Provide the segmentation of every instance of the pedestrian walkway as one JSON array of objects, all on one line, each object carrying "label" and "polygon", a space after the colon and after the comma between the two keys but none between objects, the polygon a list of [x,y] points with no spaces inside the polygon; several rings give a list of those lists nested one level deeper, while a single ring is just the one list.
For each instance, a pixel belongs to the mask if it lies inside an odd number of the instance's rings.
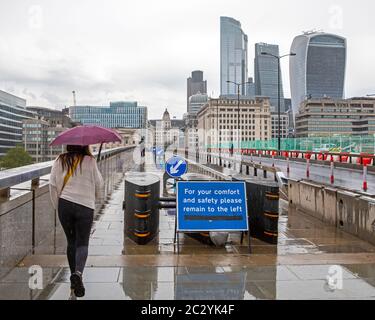
[{"label": "pedestrian walkway", "polygon": [[[221,248],[205,245],[185,235],[181,235],[180,254],[176,254],[173,242],[175,215],[173,211],[160,210],[160,233],[155,240],[144,246],[137,245],[127,238],[124,239],[122,202],[124,198],[124,183],[120,183],[101,212],[97,217],[92,230],[87,267],[84,273],[86,292],[84,299],[233,299],[375,299],[375,247],[303,213],[289,210],[286,202],[281,202],[278,246],[273,246],[256,239],[251,239],[252,254],[249,254],[246,238],[242,246],[239,241],[239,234],[231,237],[232,242]],[[70,295],[69,270],[65,256],[61,250],[57,250],[55,254],[38,254],[29,256],[0,282],[0,299],[10,298],[21,299],[69,299]],[[44,290],[30,290],[28,286],[28,268],[32,265],[39,265],[43,268],[44,282]],[[161,176],[161,172],[151,165],[146,165],[145,171]],[[335,281],[335,275],[342,273],[343,282]]]}]

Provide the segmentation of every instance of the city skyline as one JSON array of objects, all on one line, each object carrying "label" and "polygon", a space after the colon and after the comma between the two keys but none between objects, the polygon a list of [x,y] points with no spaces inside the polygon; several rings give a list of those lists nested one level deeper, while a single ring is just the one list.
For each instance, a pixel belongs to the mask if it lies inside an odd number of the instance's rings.
[{"label": "city skyline", "polygon": [[[46,107],[60,107],[73,105],[72,90],[76,91],[78,105],[102,105],[108,101],[125,100],[136,100],[149,107],[149,118],[156,118],[167,106],[173,116],[181,118],[186,109],[186,76],[193,70],[202,70],[208,83],[208,95],[218,96],[220,89],[220,16],[229,16],[241,22],[242,29],[248,36],[248,63],[249,77],[254,77],[253,71],[254,45],[258,42],[279,44],[281,54],[288,53],[294,37],[309,29],[319,29],[345,37],[349,43],[345,97],[361,96],[374,91],[372,82],[375,65],[371,58],[371,50],[362,50],[362,43],[372,44],[370,11],[375,5],[370,1],[366,1],[360,6],[351,5],[349,1],[340,1],[340,6],[334,1],[300,2],[289,0],[281,4],[275,3],[271,13],[265,5],[235,1],[229,6],[225,1],[218,1],[208,10],[196,10],[198,2],[194,1],[176,4],[170,1],[154,4],[147,3],[148,10],[144,10],[145,3],[141,1],[136,4],[109,2],[105,4],[95,1],[74,3],[75,10],[71,10],[70,2],[51,4],[45,1],[39,1],[39,6],[31,1],[16,2],[4,1],[3,5],[6,9],[0,13],[0,34],[3,40],[0,46],[0,89],[25,98],[28,105],[38,105]],[[285,97],[290,97],[288,60],[281,62]],[[360,15],[362,19],[349,19],[353,15]],[[81,16],[80,12],[90,12],[90,15]],[[296,14],[308,10],[310,14]],[[366,70],[362,62],[366,60]],[[98,25],[97,21],[106,21]],[[192,19],[181,19],[188,16]]]}]

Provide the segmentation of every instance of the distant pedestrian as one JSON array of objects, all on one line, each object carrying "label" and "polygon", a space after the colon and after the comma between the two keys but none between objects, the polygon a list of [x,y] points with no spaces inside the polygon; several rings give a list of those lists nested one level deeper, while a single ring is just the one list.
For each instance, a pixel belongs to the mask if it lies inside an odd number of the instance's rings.
[{"label": "distant pedestrian", "polygon": [[82,277],[88,254],[88,249],[90,233],[93,221],[96,198],[101,196],[101,191],[103,184],[103,179],[98,169],[96,160],[91,154],[88,146],[81,146],[67,145],[67,152],[60,155],[56,160],[53,165],[50,178],[50,193],[53,206],[58,212],[59,219],[64,230],[67,240],[67,256],[71,273],[70,279],[71,283],[71,289],[77,297],[83,297],[85,293]]}]

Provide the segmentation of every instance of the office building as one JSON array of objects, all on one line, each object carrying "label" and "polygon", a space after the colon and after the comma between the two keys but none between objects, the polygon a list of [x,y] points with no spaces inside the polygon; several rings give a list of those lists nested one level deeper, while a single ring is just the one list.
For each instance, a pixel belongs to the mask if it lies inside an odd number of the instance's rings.
[{"label": "office building", "polygon": [[188,114],[193,115],[195,114],[196,115],[204,104],[207,103],[208,99],[208,98],[207,94],[201,94],[199,91],[198,93],[193,95],[189,98],[188,109]]},{"label": "office building", "polygon": [[247,82],[246,85],[246,96],[251,99],[254,99],[256,95],[255,83],[252,77],[249,77]]},{"label": "office building", "polygon": [[288,137],[294,137],[295,130],[294,125],[294,119],[292,107],[292,100],[289,98],[284,98],[284,101],[286,113],[288,117]]},{"label": "office building", "polygon": [[319,137],[341,135],[371,135],[375,134],[375,98],[360,98],[342,99],[338,100],[325,98],[321,99],[311,99],[303,101],[300,106],[299,112],[296,116],[296,137]]},{"label": "office building", "polygon": [[191,76],[187,80],[187,105],[189,110],[189,98],[194,95],[199,93],[202,94],[207,94],[207,81],[203,79],[203,71],[201,71],[197,70],[192,72]]},{"label": "office building", "polygon": [[36,163],[54,160],[60,153],[64,151],[64,146],[51,146],[49,145],[58,135],[78,124],[72,122],[70,118],[62,111],[40,107],[27,107],[26,109],[34,113],[34,119],[27,119],[23,121],[23,144],[24,148],[31,156]]},{"label": "office building", "polygon": [[[221,96],[237,95],[237,87],[231,83],[227,83],[227,81],[231,81],[239,83],[245,83],[248,78],[248,38],[241,28],[241,23],[233,18],[227,17],[220,17],[220,90]],[[240,90],[242,95],[246,95],[246,86],[242,86]]]},{"label": "office building", "polygon": [[291,110],[292,108],[292,102],[290,98],[284,98],[285,111]]},{"label": "office building", "polygon": [[48,121],[49,125],[49,126],[53,127],[62,126],[60,127],[70,128],[74,126],[79,125],[79,123],[74,123],[70,118],[67,111],[65,110],[59,111],[61,110],[52,109],[43,107],[33,106],[29,106],[25,108],[28,109],[26,110],[33,112],[37,117],[46,121]]},{"label": "office building", "polygon": [[[48,145],[48,131],[49,123],[44,120],[36,118],[31,119],[27,119],[23,121],[23,142],[24,150],[29,153],[35,163],[47,161]],[[58,147],[60,154],[63,150],[63,146]]]},{"label": "office building", "polygon": [[[289,135],[289,114],[285,112],[281,113],[280,114],[280,137],[283,138],[287,138]],[[278,124],[279,123],[278,118],[278,113],[276,112],[272,112],[271,115],[272,130],[271,135],[272,139],[277,139],[279,135]]]},{"label": "office building", "polygon": [[278,61],[277,59],[271,56],[267,55],[262,55],[262,51],[263,52],[277,56],[279,56],[279,46],[277,45],[262,43],[256,43],[255,46],[254,73],[255,77],[255,96],[263,96],[270,97],[271,109],[272,112],[278,112],[278,93],[279,73],[280,71],[280,112],[286,112],[285,107],[283,90],[281,70],[279,70]]},{"label": "office building", "polygon": [[290,58],[290,78],[292,101],[293,114],[297,114],[300,103],[306,99],[317,99],[325,97],[335,99],[344,99],[345,74],[346,68],[346,39],[337,35],[320,32],[307,32],[302,35],[297,36],[294,40],[291,47],[291,51],[297,55]]},{"label": "office building", "polygon": [[258,97],[252,100],[241,96],[240,103],[240,109],[238,113],[238,100],[225,98],[211,99],[206,103],[198,113],[198,123],[199,149],[204,150],[211,145],[224,145],[233,144],[235,146],[240,141],[267,140],[271,139],[271,115],[269,98],[263,97]]},{"label": "office building", "polygon": [[22,134],[23,126],[22,124],[25,119],[29,119],[34,117],[34,114],[26,109],[26,100],[8,93],[0,90],[0,157],[4,156],[10,148],[14,148],[18,144],[22,144]]},{"label": "office building", "polygon": [[137,102],[111,102],[109,106],[76,106],[70,107],[70,116],[72,121],[81,123],[84,125],[100,125],[109,128],[146,128],[147,116],[147,107],[139,106]]}]

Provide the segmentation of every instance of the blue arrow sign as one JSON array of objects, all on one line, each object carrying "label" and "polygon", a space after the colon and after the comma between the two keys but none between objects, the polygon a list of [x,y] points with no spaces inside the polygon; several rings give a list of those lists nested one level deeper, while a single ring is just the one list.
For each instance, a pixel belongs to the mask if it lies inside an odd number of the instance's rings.
[{"label": "blue arrow sign", "polygon": [[170,177],[176,178],[180,177],[187,172],[187,165],[186,160],[178,156],[174,156],[167,161],[166,166],[166,171]]},{"label": "blue arrow sign", "polygon": [[165,153],[164,152],[162,148],[158,147],[155,149],[156,155],[161,156]]}]

